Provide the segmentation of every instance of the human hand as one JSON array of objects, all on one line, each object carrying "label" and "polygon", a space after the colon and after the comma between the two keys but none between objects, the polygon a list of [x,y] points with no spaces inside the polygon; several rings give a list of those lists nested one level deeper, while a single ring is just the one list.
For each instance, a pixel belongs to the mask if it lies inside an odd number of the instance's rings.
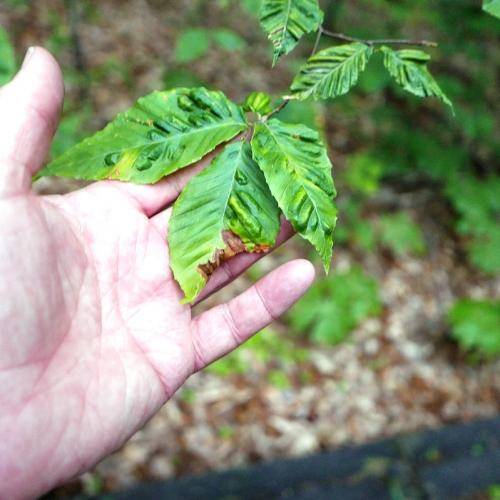
[{"label": "human hand", "polygon": [[[87,469],[119,447],[165,403],[191,374],[232,350],[295,303],[313,281],[314,269],[308,261],[299,260],[283,265],[236,298],[193,318],[190,306],[179,304],[182,294],[169,269],[165,234],[172,204],[184,184],[203,164],[191,167],[154,186],[139,186],[105,181],[64,196],[36,196],[31,190],[31,176],[40,168],[46,156],[62,105],[63,87],[59,66],[45,50],[36,48],[14,80],[0,90],[0,499],[32,498]],[[230,282],[255,260],[255,256],[241,255],[217,270],[201,298]],[[289,235],[289,229],[282,229],[281,241]]]}]

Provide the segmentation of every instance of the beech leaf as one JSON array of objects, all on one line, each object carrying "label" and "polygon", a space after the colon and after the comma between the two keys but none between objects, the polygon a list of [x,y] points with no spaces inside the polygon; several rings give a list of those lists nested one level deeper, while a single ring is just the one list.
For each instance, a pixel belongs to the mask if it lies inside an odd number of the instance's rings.
[{"label": "beech leaf", "polygon": [[120,114],[101,131],[73,147],[50,163],[39,173],[38,177],[52,175],[89,180],[114,179],[128,181],[141,184],[154,183],[166,176],[201,159],[218,145],[231,139],[248,127],[242,109],[226,98],[222,92],[208,90],[201,87],[192,89],[182,88],[169,91],[155,92],[138,100],[136,104],[126,112]]},{"label": "beech leaf", "polygon": [[332,167],[325,148],[321,141],[317,132],[301,124],[286,124],[275,118],[267,122],[256,124],[252,141],[252,147],[254,158],[263,172],[271,192],[277,201],[279,206],[296,231],[316,248],[323,262],[326,271],[328,272],[332,256],[333,232],[336,222],[336,210],[333,200],[335,192],[331,171]]},{"label": "beech leaf", "polygon": [[263,0],[260,16],[262,28],[267,34],[274,47],[273,56],[273,66],[275,65],[279,57],[288,53],[296,46],[300,39],[304,34],[316,31],[321,25],[323,18],[323,13],[320,8],[317,0]]},{"label": "beech leaf", "polygon": [[332,98],[346,94],[357,82],[361,73],[365,68],[368,61],[373,52],[372,47],[362,43],[354,43],[326,48],[312,56],[300,70],[299,74],[295,78],[291,86],[292,94],[299,99],[304,99],[310,96],[323,99]]},{"label": "beech leaf", "polygon": [[413,49],[407,49],[395,51],[386,46],[380,47],[384,55],[384,64],[387,69],[396,82],[406,91],[420,97],[436,97],[444,103],[452,108],[453,106],[451,102],[441,89],[427,68],[427,63],[430,59],[429,55],[421,50]]},{"label": "beech leaf", "polygon": [[237,254],[245,251],[259,253],[268,251],[275,243],[279,228],[279,209],[268,188],[264,177],[252,158],[249,142],[239,141],[226,146],[222,153],[215,158],[209,166],[193,178],[184,189],[174,206],[170,221],[168,238],[172,270],[185,295],[184,303],[193,301],[205,285],[213,271],[224,261]]}]

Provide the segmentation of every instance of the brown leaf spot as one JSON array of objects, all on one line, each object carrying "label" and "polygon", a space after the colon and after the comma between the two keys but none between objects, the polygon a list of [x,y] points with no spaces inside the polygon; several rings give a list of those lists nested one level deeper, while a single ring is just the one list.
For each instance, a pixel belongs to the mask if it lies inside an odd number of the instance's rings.
[{"label": "brown leaf spot", "polygon": [[270,250],[270,246],[266,245],[257,245],[250,251],[245,245],[239,237],[230,231],[225,231],[221,234],[226,245],[224,249],[216,251],[212,259],[207,263],[198,266],[198,270],[202,275],[205,281],[207,281],[216,269],[223,263],[236,255],[244,252],[259,253],[265,253]]}]

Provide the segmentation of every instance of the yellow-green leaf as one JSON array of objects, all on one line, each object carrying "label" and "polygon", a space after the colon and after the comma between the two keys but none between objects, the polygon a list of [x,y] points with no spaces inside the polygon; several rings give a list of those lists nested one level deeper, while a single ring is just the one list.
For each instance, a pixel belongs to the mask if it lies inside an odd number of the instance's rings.
[{"label": "yellow-green leaf", "polygon": [[243,109],[246,111],[254,112],[262,115],[268,113],[272,110],[271,101],[271,96],[266,93],[262,92],[255,91],[248,95],[242,105]]},{"label": "yellow-green leaf", "polygon": [[276,119],[256,125],[252,141],[253,156],[263,172],[271,192],[277,201],[279,206],[296,231],[315,247],[322,259],[326,271],[328,271],[331,261],[333,241],[333,232],[336,222],[336,210],[333,200],[335,192],[331,171],[332,167],[325,148],[321,141],[317,132],[303,125],[286,124]]},{"label": "yellow-green leaf", "polygon": [[190,89],[183,88],[162,92],[155,92],[138,100],[132,108],[118,116],[101,131],[73,147],[50,163],[40,172],[40,176],[54,175],[88,180],[115,179],[144,184],[156,182],[162,178],[202,158],[220,144],[231,139],[247,127],[244,115],[240,107],[228,100],[221,92],[211,91],[201,87]]},{"label": "yellow-green leaf", "polygon": [[190,302],[195,299],[216,267],[223,261],[238,253],[246,251],[259,253],[267,251],[274,245],[279,229],[279,209],[268,188],[264,177],[252,158],[250,145],[244,140],[225,146],[224,151],[214,159],[212,163],[189,182],[174,205],[172,216],[170,220],[168,238],[172,270],[185,295],[184,302]]}]

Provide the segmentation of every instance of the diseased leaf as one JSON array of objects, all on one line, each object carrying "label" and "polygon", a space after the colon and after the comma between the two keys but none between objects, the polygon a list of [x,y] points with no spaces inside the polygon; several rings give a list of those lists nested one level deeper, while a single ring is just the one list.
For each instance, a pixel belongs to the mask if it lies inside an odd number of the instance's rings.
[{"label": "diseased leaf", "polygon": [[295,78],[291,86],[292,94],[299,99],[304,99],[310,96],[323,99],[332,98],[346,94],[358,81],[360,73],[364,70],[369,59],[373,52],[372,47],[362,43],[353,43],[328,48],[313,55],[306,63]]},{"label": "diseased leaf", "polygon": [[422,51],[414,49],[408,49],[395,51],[386,46],[380,47],[384,55],[384,64],[387,69],[396,82],[408,92],[420,97],[436,97],[452,108],[452,103],[443,92],[429,71],[426,64],[430,59],[429,55]]},{"label": "diseased leaf", "polygon": [[285,216],[292,224],[295,230],[315,247],[322,259],[326,272],[329,268],[332,254],[333,232],[336,222],[336,209],[332,199],[336,195],[331,173],[332,167],[325,148],[321,142],[317,132],[303,125],[286,124],[276,119],[256,125],[252,141],[252,147],[254,158],[263,172],[272,194],[276,199]]},{"label": "diseased leaf", "polygon": [[297,44],[300,39],[303,35],[317,30],[321,24],[323,19],[323,13],[320,8],[317,0],[263,0],[260,13],[261,24],[263,29],[267,34],[274,47],[273,60],[273,66],[275,65],[279,57],[289,53]]},{"label": "diseased leaf", "polygon": [[14,51],[13,47],[5,30],[0,27],[0,85],[3,85],[9,81],[14,75],[16,71],[16,64]]},{"label": "diseased leaf", "polygon": [[221,92],[209,91],[202,87],[191,89],[182,88],[164,92],[155,92],[139,100],[132,108],[116,117],[106,128],[75,146],[49,164],[40,172],[40,176],[56,175],[88,180],[115,179],[129,181],[141,184],[153,183],[170,174],[202,158],[220,144],[231,139],[247,127],[242,110],[224,96]]},{"label": "diseased leaf", "polygon": [[500,0],[483,0],[483,10],[489,14],[498,18],[500,18]]},{"label": "diseased leaf", "polygon": [[266,93],[256,91],[248,95],[244,102],[242,106],[245,111],[249,111],[257,113],[262,115],[268,113],[272,110],[271,103],[271,96]]},{"label": "diseased leaf", "polygon": [[174,206],[170,221],[168,238],[172,269],[175,277],[185,294],[184,302],[191,302],[198,295],[212,273],[219,264],[236,254],[246,251],[259,253],[268,251],[275,243],[279,228],[279,209],[266,184],[264,177],[252,158],[249,142],[239,141],[225,147],[224,151],[205,169],[193,178],[184,189]]}]

